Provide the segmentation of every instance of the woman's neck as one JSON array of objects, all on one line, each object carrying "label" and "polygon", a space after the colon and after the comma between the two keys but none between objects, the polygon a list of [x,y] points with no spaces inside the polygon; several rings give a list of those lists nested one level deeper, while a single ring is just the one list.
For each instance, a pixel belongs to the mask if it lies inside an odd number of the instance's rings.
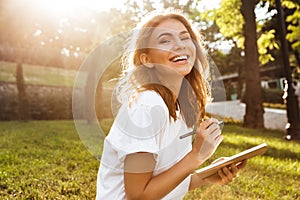
[{"label": "woman's neck", "polygon": [[184,77],[178,78],[180,77],[170,77],[172,78],[168,77],[168,78],[165,77],[164,79],[160,79],[161,83],[171,91],[174,96],[174,103],[176,103],[179,95],[182,83]]}]

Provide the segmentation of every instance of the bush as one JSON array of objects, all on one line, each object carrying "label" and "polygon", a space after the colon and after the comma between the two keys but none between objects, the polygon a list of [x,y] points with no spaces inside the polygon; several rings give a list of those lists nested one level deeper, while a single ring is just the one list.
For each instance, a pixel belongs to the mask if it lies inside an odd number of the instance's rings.
[{"label": "bush", "polygon": [[262,91],[263,102],[272,103],[278,103],[282,104],[283,102],[282,95],[283,97],[283,91],[276,89],[269,89],[263,88]]}]

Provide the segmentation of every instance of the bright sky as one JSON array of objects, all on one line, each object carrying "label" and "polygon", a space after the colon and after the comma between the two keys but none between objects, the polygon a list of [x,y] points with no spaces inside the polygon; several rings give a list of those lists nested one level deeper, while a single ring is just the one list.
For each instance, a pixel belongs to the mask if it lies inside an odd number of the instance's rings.
[{"label": "bright sky", "polygon": [[215,8],[217,8],[219,5],[221,0],[212,0],[208,1],[206,0],[202,0],[201,2],[200,0],[200,5],[199,5],[201,9],[209,10]]},{"label": "bright sky", "polygon": [[[102,11],[107,11],[112,8],[117,8],[122,9],[126,0],[32,0],[32,1],[35,5],[35,7],[39,7],[48,12],[52,14],[55,13],[63,13],[67,12],[71,13],[71,12],[79,9],[84,8],[92,9]],[[222,0],[201,0],[199,5],[199,9],[202,10],[206,10],[219,7],[220,1]],[[268,6],[264,7],[266,8],[260,9],[256,9],[256,14],[258,19],[270,17],[271,16],[266,16],[266,11],[267,13]],[[159,1],[161,0],[154,0],[154,5],[158,5]],[[180,1],[184,4],[186,0],[182,0]],[[139,2],[138,0],[135,1]]]},{"label": "bright sky", "polygon": [[[70,10],[76,8],[82,8],[82,7],[99,10],[100,11],[106,11],[110,9],[111,8],[122,8],[124,5],[125,0],[42,0],[38,1],[41,5],[47,7],[49,10],[57,12],[65,11],[69,9]],[[219,4],[220,0],[212,0],[208,1],[206,0],[202,0],[200,3],[201,7],[208,9],[216,7]],[[158,0],[153,3],[159,2],[161,2]],[[186,0],[182,0],[183,4]]]},{"label": "bright sky", "polygon": [[[89,9],[101,11],[107,11],[112,8],[122,9],[126,0],[28,0],[32,1],[32,5],[43,13],[50,16],[55,15],[61,16],[59,14],[72,16],[74,15],[77,16],[81,15],[80,11],[84,8]],[[219,7],[221,0],[201,0],[199,6],[200,13],[203,10],[207,10]],[[256,9],[256,14],[258,19],[262,20],[272,16],[275,13],[267,13],[268,9],[268,5],[264,8]],[[223,43],[220,48],[225,49],[230,49],[231,44],[225,44]],[[160,0],[153,0],[155,6],[159,7]],[[180,0],[183,5],[187,0]],[[135,0],[138,3],[141,1]],[[14,0],[17,1],[19,0]]]},{"label": "bright sky", "polygon": [[[112,8],[123,9],[126,0],[30,0],[34,6],[33,8],[38,10],[42,13],[49,16],[65,16],[60,19],[60,23],[64,23],[64,20],[68,20],[68,16],[76,16],[85,15],[86,13],[80,11],[86,10],[107,11]],[[218,7],[221,0],[200,0],[199,10],[206,10]],[[154,0],[152,4],[160,10],[161,5],[160,4],[161,0]],[[39,29],[35,34],[35,37],[42,33]],[[180,0],[180,4],[184,5],[187,0]],[[222,48],[228,49],[231,46],[225,46],[223,44]],[[135,0],[138,4],[142,1],[136,0]],[[69,52],[64,52],[67,54]],[[19,1],[15,0],[13,1]]]}]

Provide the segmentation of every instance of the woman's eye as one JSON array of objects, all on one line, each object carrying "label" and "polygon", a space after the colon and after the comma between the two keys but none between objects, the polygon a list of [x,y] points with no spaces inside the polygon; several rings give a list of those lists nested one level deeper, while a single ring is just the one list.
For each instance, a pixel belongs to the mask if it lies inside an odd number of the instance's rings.
[{"label": "woman's eye", "polygon": [[190,40],[190,37],[184,37],[182,38],[180,39],[182,40]]},{"label": "woman's eye", "polygon": [[165,44],[170,42],[170,40],[166,39],[162,40],[158,43],[162,44]]}]

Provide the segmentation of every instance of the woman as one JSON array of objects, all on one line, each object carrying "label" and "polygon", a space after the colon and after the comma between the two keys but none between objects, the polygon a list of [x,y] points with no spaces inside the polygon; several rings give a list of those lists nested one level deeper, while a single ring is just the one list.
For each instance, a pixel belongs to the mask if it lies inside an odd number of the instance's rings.
[{"label": "woman", "polygon": [[[245,162],[238,166],[225,167],[216,174],[203,180],[192,173],[211,157],[222,140],[221,132],[217,124],[217,120],[212,118],[203,121],[205,113],[205,106],[208,95],[205,79],[205,73],[208,67],[208,63],[199,37],[187,19],[179,13],[172,12],[152,15],[139,25],[132,38],[129,46],[123,57],[124,75],[120,80],[116,90],[118,99],[122,103],[111,129],[104,143],[104,147],[97,180],[97,199],[182,199],[187,191],[209,183],[228,184],[236,175],[239,169],[244,166]],[[197,127],[195,137],[192,144],[192,136],[182,139],[178,137],[194,129],[192,127]]]}]

